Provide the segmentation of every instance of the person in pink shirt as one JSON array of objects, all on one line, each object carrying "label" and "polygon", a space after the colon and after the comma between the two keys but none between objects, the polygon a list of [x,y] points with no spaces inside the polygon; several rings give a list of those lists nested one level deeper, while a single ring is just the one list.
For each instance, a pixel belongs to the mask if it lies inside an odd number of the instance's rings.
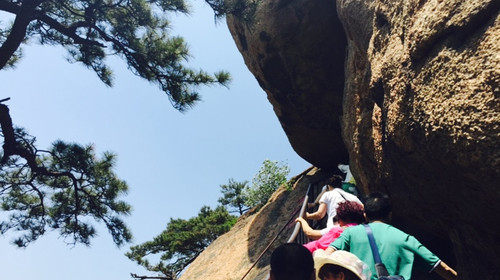
[{"label": "person in pink shirt", "polygon": [[[332,242],[338,238],[345,228],[356,225],[361,224],[365,222],[364,209],[363,205],[357,202],[353,201],[345,201],[338,204],[336,219],[338,220],[338,225],[332,228],[318,239],[304,244],[304,245],[311,253],[318,249],[326,249]],[[303,231],[307,233],[308,231],[312,230],[306,220],[301,217],[296,219],[296,222],[300,222],[302,227]]]}]

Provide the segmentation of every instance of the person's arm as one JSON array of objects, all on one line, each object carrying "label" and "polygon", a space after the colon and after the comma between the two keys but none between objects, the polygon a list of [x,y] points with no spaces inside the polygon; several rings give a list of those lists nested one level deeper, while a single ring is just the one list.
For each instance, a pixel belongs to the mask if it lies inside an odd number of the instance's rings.
[{"label": "person's arm", "polygon": [[328,189],[325,185],[322,190],[317,196],[313,203],[308,203],[308,208],[312,208],[316,206],[319,206],[319,200],[320,200],[322,195],[327,191],[328,191]]},{"label": "person's arm", "polygon": [[441,262],[435,267],[433,271],[434,271],[443,278],[449,280],[453,280],[457,279],[457,272],[450,267],[445,263],[443,261],[439,261]]},{"label": "person's arm", "polygon": [[333,252],[337,250],[333,247],[329,246],[326,250],[325,248],[325,252],[329,254],[333,253]]},{"label": "person's arm", "polygon": [[306,213],[306,217],[307,219],[318,220],[322,219],[325,215],[327,210],[327,206],[326,203],[321,202],[319,206],[317,211],[313,213]]},{"label": "person's arm", "polygon": [[334,241],[330,243],[328,247],[328,248],[324,250],[329,254],[330,254],[337,250],[341,250],[350,251],[350,248],[348,240],[350,240],[350,228],[346,228]]},{"label": "person's arm", "polygon": [[315,230],[310,227],[306,220],[301,217],[300,217],[295,220],[296,222],[300,222],[302,229],[305,235],[309,238],[313,240],[317,240],[317,239],[321,238],[322,235],[320,230]]}]

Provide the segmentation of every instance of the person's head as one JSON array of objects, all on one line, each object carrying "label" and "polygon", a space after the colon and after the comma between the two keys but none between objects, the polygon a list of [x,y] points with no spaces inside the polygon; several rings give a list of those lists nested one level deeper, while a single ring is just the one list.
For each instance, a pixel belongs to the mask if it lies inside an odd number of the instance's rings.
[{"label": "person's head", "polygon": [[340,175],[334,175],[328,180],[327,185],[328,187],[332,189],[335,188],[340,188],[342,187],[342,183],[343,179]]},{"label": "person's head", "polygon": [[320,268],[317,279],[320,280],[359,280],[360,278],[358,277],[352,272],[340,266],[331,264],[325,264]]},{"label": "person's head", "polygon": [[270,264],[270,280],[313,280],[315,275],[314,264],[313,258],[311,252],[302,245],[297,243],[285,243],[275,249],[271,255]]},{"label": "person's head", "polygon": [[390,198],[385,194],[376,192],[367,196],[367,197],[364,203],[365,212],[368,220],[372,221],[375,220],[389,220],[392,209]]},{"label": "person's head", "polygon": [[370,279],[371,274],[370,270],[366,264],[353,254],[343,250],[336,251],[331,254],[327,254],[324,250],[320,249],[315,251],[314,256],[315,267],[317,272],[316,280],[365,280]]},{"label": "person's head", "polygon": [[345,224],[353,223],[356,224],[361,224],[365,222],[364,208],[362,204],[354,201],[344,201],[340,203],[336,209],[336,217],[339,222]]}]

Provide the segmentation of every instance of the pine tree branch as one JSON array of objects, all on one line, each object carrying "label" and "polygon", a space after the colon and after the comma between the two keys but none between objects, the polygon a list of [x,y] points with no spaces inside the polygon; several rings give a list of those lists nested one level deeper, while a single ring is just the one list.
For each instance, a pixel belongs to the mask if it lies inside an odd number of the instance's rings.
[{"label": "pine tree branch", "polygon": [[[19,47],[25,38],[27,30],[29,23],[33,20],[33,16],[36,10],[37,6],[41,4],[45,0],[25,0],[27,1],[22,1],[20,5],[14,5],[16,4],[9,5],[9,2],[5,1],[1,1],[0,8],[6,7],[10,11],[16,14],[16,17],[12,26],[11,31],[7,37],[7,38],[0,48],[0,69],[2,69],[8,62],[15,52]],[[17,6],[17,8],[13,6]]]},{"label": "pine tree branch", "polygon": [[72,39],[75,44],[86,45],[90,45],[102,47],[106,47],[104,45],[94,40],[85,39],[81,37],[76,34],[76,29],[82,27],[91,27],[91,24],[85,21],[79,21],[72,24],[71,26],[67,27],[63,25],[56,20],[50,17],[45,14],[40,12],[36,12],[33,19],[39,20],[46,24],[60,33]]},{"label": "pine tree branch", "polygon": [[32,150],[19,144],[16,138],[8,107],[4,104],[0,104],[0,126],[2,130],[4,138],[3,150],[4,152],[0,164],[5,164],[11,156],[18,156],[26,160],[26,164],[28,165],[35,177],[36,174],[45,176],[58,177],[66,177],[70,178],[74,190],[75,202],[74,221],[75,219],[74,233],[78,233],[78,227],[79,221],[78,217],[80,210],[80,203],[78,181],[76,177],[70,171],[62,172],[53,172],[42,166],[38,165],[36,157],[36,149]]},{"label": "pine tree branch", "polygon": [[146,279],[160,279],[171,280],[175,280],[175,278],[171,276],[140,276],[136,274],[131,273],[131,276],[134,278],[143,280]]}]

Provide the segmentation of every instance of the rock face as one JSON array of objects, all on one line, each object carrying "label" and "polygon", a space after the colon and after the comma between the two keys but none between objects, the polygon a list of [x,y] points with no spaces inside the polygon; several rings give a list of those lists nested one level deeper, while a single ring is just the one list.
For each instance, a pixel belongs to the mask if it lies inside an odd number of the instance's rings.
[{"label": "rock face", "polygon": [[294,150],[303,158],[319,167],[336,167],[336,162],[348,163],[348,153],[339,132],[342,113],[342,99],[344,79],[344,67],[346,39],[343,29],[336,14],[336,8],[331,2],[319,1],[297,1],[279,0],[277,1],[260,1],[256,9],[255,16],[251,23],[228,16],[227,21],[231,31],[246,64],[261,86],[265,90],[277,116]]},{"label": "rock face", "polygon": [[271,253],[276,247],[286,242],[295,228],[293,221],[308,189],[309,185],[314,184],[329,177],[329,174],[316,168],[310,168],[291,181],[295,181],[291,191],[281,187],[264,207],[257,214],[247,214],[241,217],[233,228],[215,241],[199,256],[194,261],[181,276],[179,280],[213,279],[222,280],[240,280],[245,276],[245,280],[267,280],[269,275],[268,265]]},{"label": "rock face", "polygon": [[398,1],[364,0],[313,1],[297,0],[287,1],[263,0],[257,6],[254,19],[250,22],[229,15],[227,21],[231,33],[248,66],[266,92],[294,150],[313,165],[327,169],[334,168],[337,163],[349,160],[353,174],[364,192],[379,190],[389,193],[393,199],[396,222],[402,229],[427,233],[432,239],[445,244],[438,254],[450,253],[462,279],[497,279],[500,272],[500,224],[496,222],[500,207],[500,0],[445,0],[441,1],[421,0]]},{"label": "rock face", "polygon": [[[452,241],[460,272],[467,279],[493,279],[498,277],[500,258],[500,242],[490,242],[499,238],[500,226],[494,222],[499,211],[500,147],[500,1],[405,1],[397,4],[378,1],[360,7],[358,1],[337,1],[339,16],[345,25],[349,40],[346,68],[346,92],[344,101],[343,134],[358,181],[367,189],[385,189],[394,199],[395,211],[402,219],[409,220],[421,230],[429,231]],[[360,26],[373,26],[370,38],[358,32]],[[352,16],[359,8],[372,18],[356,18]],[[478,274],[477,268],[482,268],[485,275]]]}]

